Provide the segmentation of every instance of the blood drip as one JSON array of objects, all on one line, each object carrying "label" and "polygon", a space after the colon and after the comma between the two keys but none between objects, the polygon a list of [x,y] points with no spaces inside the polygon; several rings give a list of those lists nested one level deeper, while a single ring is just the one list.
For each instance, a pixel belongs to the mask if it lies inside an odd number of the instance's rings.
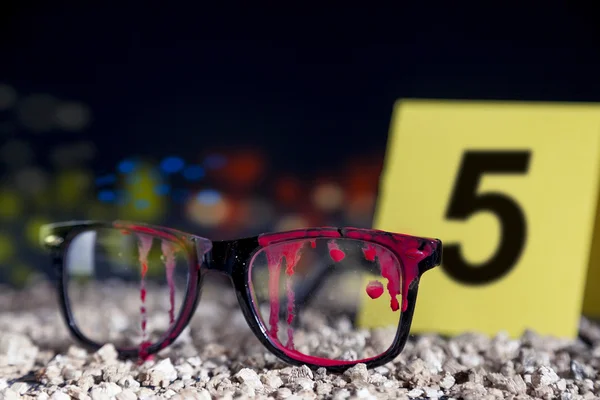
[{"label": "blood drip", "polygon": [[169,314],[169,319],[171,326],[174,322],[175,292],[175,288],[174,284],[173,275],[176,263],[175,258],[175,252],[174,245],[170,242],[163,240],[162,242],[161,249],[165,260],[166,274],[167,281],[169,289],[169,301],[170,305]]},{"label": "blood drip", "polygon": [[334,240],[330,240],[328,243],[329,253],[331,258],[334,262],[338,262],[342,261],[345,257],[345,253],[340,249],[339,248],[337,244]]},{"label": "blood drip", "polygon": [[148,271],[148,255],[152,245],[153,238],[149,236],[138,234],[139,241],[138,242],[138,256],[141,267],[140,290],[140,299],[142,304],[140,305],[142,337],[142,342],[139,347],[139,355],[144,360],[147,356],[147,349],[150,345],[147,332],[147,318],[145,305],[147,292],[145,286],[145,278]]},{"label": "blood drip", "polygon": [[[300,251],[306,241],[295,241],[295,242],[273,245],[265,247],[269,271],[269,288],[270,308],[269,323],[270,327],[268,334],[272,339],[277,340],[280,307],[279,290],[279,280],[282,261],[284,257],[286,261],[286,273],[289,277],[294,274],[294,269],[301,256]],[[292,287],[289,283],[286,287],[288,306],[288,325],[293,322],[294,295]],[[292,335],[294,334],[288,328],[288,344],[293,345]]]},{"label": "blood drip", "polygon": [[366,291],[370,298],[375,299],[379,298],[383,293],[384,292],[384,288],[382,283],[378,281],[370,281],[366,287]]}]

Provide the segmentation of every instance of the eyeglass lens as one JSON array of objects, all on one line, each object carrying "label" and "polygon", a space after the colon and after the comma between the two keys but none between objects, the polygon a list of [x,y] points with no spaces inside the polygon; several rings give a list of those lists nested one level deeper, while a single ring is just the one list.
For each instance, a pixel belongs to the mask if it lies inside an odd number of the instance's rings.
[{"label": "eyeglass lens", "polygon": [[158,342],[177,318],[183,304],[186,293],[189,268],[187,253],[178,243],[158,237],[120,229],[99,228],[78,233],[71,241],[65,259],[65,283],[69,306],[77,328],[89,339],[100,344],[112,343],[118,348],[142,348]]},{"label": "eyeglass lens", "polygon": [[252,259],[249,270],[252,301],[263,327],[272,342],[293,359],[323,363],[327,360],[358,361],[381,355],[392,345],[397,331],[402,309],[401,281],[402,277],[401,264],[392,252],[384,247],[365,241],[341,238],[315,238],[270,245],[258,251]]}]

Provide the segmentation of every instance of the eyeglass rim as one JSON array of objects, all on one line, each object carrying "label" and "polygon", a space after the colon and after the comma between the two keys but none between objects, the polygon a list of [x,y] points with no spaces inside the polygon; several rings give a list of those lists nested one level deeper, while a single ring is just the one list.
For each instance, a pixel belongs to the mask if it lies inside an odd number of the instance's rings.
[{"label": "eyeglass rim", "polygon": [[[167,227],[130,221],[97,221],[88,220],[57,222],[40,227],[40,240],[44,248],[52,252],[52,256],[61,313],[72,335],[84,346],[94,351],[105,345],[89,339],[78,329],[71,310],[65,281],[66,277],[64,265],[66,252],[72,239],[83,231],[100,228],[124,229],[170,239],[180,244],[187,251],[189,271],[188,284],[181,310],[172,325],[157,342],[151,344],[142,355],[139,348],[117,349],[121,358],[136,358],[153,355],[173,343],[188,325],[198,305],[201,296],[203,279],[206,273],[214,269],[228,276],[234,288],[239,305],[246,320],[253,333],[266,348],[284,362],[295,366],[307,365],[311,370],[323,367],[332,372],[342,372],[359,363],[365,363],[368,368],[380,366],[395,359],[402,351],[409,336],[421,276],[424,272],[442,264],[442,241],[437,239],[363,228],[318,227],[260,234],[255,236],[232,240],[216,241]],[[403,301],[407,306],[401,313],[393,342],[385,352],[375,357],[354,361],[331,360],[327,365],[302,361],[290,356],[275,344],[264,330],[258,312],[252,303],[252,295],[249,288],[249,260],[264,247],[293,240],[311,238],[354,238],[377,244],[388,249],[405,265],[406,256],[400,244],[408,242],[421,246],[425,243],[431,251],[414,265],[410,276],[404,276],[408,271],[402,268],[403,280],[406,284],[402,291]],[[198,247],[211,250],[199,257]],[[228,254],[228,259],[222,259],[224,254]],[[233,265],[229,260],[237,260]]]},{"label": "eyeglass rim", "polygon": [[[85,347],[93,351],[97,350],[106,344],[91,339],[81,331],[74,316],[68,291],[68,275],[65,268],[66,258],[71,243],[77,236],[84,232],[96,229],[104,229],[125,230],[149,235],[172,241],[183,248],[186,253],[188,271],[186,289],[182,305],[174,322],[161,336],[158,340],[150,344],[142,353],[139,347],[117,347],[120,358],[143,358],[156,353],[174,342],[185,328],[193,313],[194,307],[198,300],[194,296],[199,294],[198,285],[202,285],[202,278],[198,266],[197,248],[193,244],[193,239],[197,238],[208,241],[208,239],[201,238],[175,230],[169,228],[145,224],[115,221],[116,222],[92,221],[68,221],[44,225],[40,229],[40,239],[44,247],[52,252],[53,270],[58,292],[59,307],[64,321],[73,336]],[[61,238],[54,243],[49,243],[46,239],[53,236]]]}]

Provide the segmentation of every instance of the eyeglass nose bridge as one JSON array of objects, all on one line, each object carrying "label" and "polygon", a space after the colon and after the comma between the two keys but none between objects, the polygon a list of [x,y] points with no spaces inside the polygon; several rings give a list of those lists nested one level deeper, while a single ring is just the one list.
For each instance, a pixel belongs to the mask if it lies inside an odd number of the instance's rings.
[{"label": "eyeglass nose bridge", "polygon": [[256,237],[252,237],[236,240],[212,241],[210,250],[205,253],[203,266],[208,270],[219,272],[224,274],[232,278],[235,274],[245,270],[252,255],[260,246]]},{"label": "eyeglass nose bridge", "polygon": [[204,248],[198,250],[198,254],[201,255],[202,261],[201,268],[211,271],[219,272],[229,276],[232,274],[235,262],[235,256],[232,257],[234,251],[232,242],[226,241],[217,241],[212,243],[211,248],[207,250]]}]

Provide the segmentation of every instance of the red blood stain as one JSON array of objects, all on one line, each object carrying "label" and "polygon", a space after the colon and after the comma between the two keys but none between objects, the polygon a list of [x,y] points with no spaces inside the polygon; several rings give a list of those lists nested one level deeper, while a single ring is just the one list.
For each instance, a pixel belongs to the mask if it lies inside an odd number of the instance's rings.
[{"label": "red blood stain", "polygon": [[345,255],[344,252],[338,249],[332,249],[334,250],[330,250],[330,255],[332,259],[336,262],[339,262],[344,259]]},{"label": "red blood stain", "polygon": [[334,240],[329,240],[328,243],[329,252],[330,256],[334,262],[339,262],[345,258],[345,253],[341,250],[339,248],[337,244]]},{"label": "red blood stain", "polygon": [[293,321],[295,315],[294,314],[294,307],[295,295],[291,284],[291,280],[288,279],[287,287],[288,301],[288,306],[287,310],[288,312],[287,321],[288,325],[291,325]]},{"label": "red blood stain", "polygon": [[[295,272],[294,268],[299,260],[300,258],[300,246],[294,253],[289,255],[291,257],[286,256],[286,270],[287,278],[286,283],[287,303],[288,301],[287,310],[287,320],[288,328],[287,332],[288,340],[286,346],[289,350],[294,348],[293,333],[293,328],[292,330],[291,325],[295,316],[295,295],[294,290],[292,284],[292,276]],[[288,262],[289,257],[293,261]]]},{"label": "red blood stain", "polygon": [[139,234],[138,249],[138,256],[141,267],[140,292],[140,297],[142,304],[140,308],[141,318],[141,326],[143,339],[139,349],[140,355],[143,358],[148,355],[144,353],[148,347],[144,347],[145,343],[148,343],[147,338],[147,322],[145,302],[146,298],[145,279],[148,268],[148,254],[152,246],[153,238],[150,236]]},{"label": "red blood stain", "polygon": [[270,261],[268,265],[269,271],[269,289],[270,309],[269,322],[270,328],[268,333],[273,339],[277,339],[278,326],[279,318],[279,279],[280,271],[279,264],[272,264]]},{"label": "red blood stain", "polygon": [[[168,228],[155,227],[125,223],[117,222],[113,222],[113,227],[117,229],[128,232],[127,234],[134,232],[138,234],[146,234],[164,239],[170,240],[175,242],[179,240],[177,235],[182,234],[182,232],[177,231],[173,229],[168,229],[168,232],[164,230]],[[185,234],[182,238],[186,238]]]},{"label": "red blood stain", "polygon": [[161,245],[161,249],[165,260],[166,276],[169,289],[169,300],[170,304],[169,315],[170,324],[173,324],[174,320],[175,294],[175,288],[174,284],[173,275],[176,263],[175,258],[175,252],[174,245],[170,242],[163,240]]},{"label": "red blood stain", "polygon": [[[289,277],[294,273],[294,269],[301,256],[300,251],[306,241],[295,241],[288,243],[283,243],[264,247],[267,258],[269,273],[269,289],[270,309],[269,322],[270,328],[268,332],[270,337],[275,340],[278,340],[278,329],[280,305],[279,292],[279,280],[282,260],[285,258],[286,264],[286,273]],[[289,285],[286,289],[288,300],[288,310],[293,308],[294,294],[292,289]],[[289,325],[293,320],[293,313],[288,313]],[[289,314],[292,316],[290,320]]]},{"label": "red blood stain", "polygon": [[295,312],[294,308],[295,306],[295,296],[292,285],[292,281],[290,275],[287,278],[287,283],[286,288],[288,305],[287,310],[288,313],[287,318],[287,322],[288,326],[287,333],[288,340],[287,341],[286,348],[290,349],[294,349],[293,330],[291,326],[295,316]]},{"label": "red blood stain", "polygon": [[[407,235],[397,234],[391,234],[376,230],[368,230],[353,228],[348,228],[344,230],[344,236],[350,238],[363,240],[379,244],[378,248],[377,255],[383,250],[387,256],[379,260],[383,276],[388,278],[388,292],[391,288],[390,294],[392,298],[390,306],[395,312],[394,308],[398,309],[398,301],[392,293],[397,292],[396,288],[401,284],[402,287],[400,292],[402,295],[402,311],[406,310],[408,306],[408,301],[407,296],[409,285],[419,276],[419,270],[418,265],[420,261],[434,253],[437,249],[437,241],[434,239],[418,238]],[[402,261],[402,270],[399,271],[400,266],[395,260],[395,255],[391,251],[379,246],[385,246],[395,250],[393,251],[401,257],[405,255]],[[411,250],[422,248],[420,255]],[[410,252],[412,257],[406,256],[406,252]],[[402,276],[402,282],[400,282],[400,276]]]},{"label": "red blood stain", "polygon": [[366,290],[367,294],[373,299],[377,299],[378,298],[383,294],[384,290],[383,285],[381,282],[377,281],[372,281],[367,285]]},{"label": "red blood stain", "polygon": [[381,270],[381,274],[388,280],[387,289],[391,299],[390,302],[390,306],[393,311],[397,311],[399,308],[399,303],[397,297],[401,292],[400,284],[401,279],[400,274],[400,267],[394,255],[388,250],[382,247],[378,247],[376,250]]},{"label": "red blood stain", "polygon": [[309,241],[312,248],[316,248],[316,240],[314,239],[310,240]]},{"label": "red blood stain", "polygon": [[[424,259],[431,256],[440,250],[438,240],[429,238],[419,238],[408,235],[356,228],[346,228],[340,229],[332,227],[324,227],[312,229],[300,229],[286,232],[260,235],[258,240],[261,247],[296,239],[333,238],[339,238],[343,237],[358,240],[362,240],[379,248],[383,256],[378,260],[382,271],[382,276],[388,279],[387,287],[390,294],[390,308],[398,310],[400,305],[396,296],[402,294],[402,311],[406,310],[408,306],[407,294],[410,285],[419,275],[419,263]],[[273,343],[282,351],[289,356],[301,362],[325,366],[342,365],[356,363],[356,361],[349,361],[335,360],[307,355],[285,347],[275,337]],[[365,253],[365,258],[374,260],[380,253],[374,249]],[[375,357],[359,360],[359,362],[367,362]]]},{"label": "red blood stain", "polygon": [[363,248],[363,252],[366,260],[369,261],[375,261],[376,251],[373,245],[367,244],[365,248]]},{"label": "red blood stain", "polygon": [[144,341],[140,344],[139,349],[139,355],[140,361],[139,359],[139,364],[143,363],[143,362],[152,360],[153,356],[149,355],[148,353],[148,349],[151,345],[151,341]]},{"label": "red blood stain", "polygon": [[278,233],[267,234],[261,235],[258,239],[260,246],[265,247],[269,245],[295,239],[322,238],[337,238],[341,237],[336,228],[323,228],[318,230],[312,230],[302,229]]},{"label": "red blood stain", "polygon": [[286,344],[286,349],[290,350],[294,350],[293,328],[290,326],[288,326],[287,331],[288,340]]}]

